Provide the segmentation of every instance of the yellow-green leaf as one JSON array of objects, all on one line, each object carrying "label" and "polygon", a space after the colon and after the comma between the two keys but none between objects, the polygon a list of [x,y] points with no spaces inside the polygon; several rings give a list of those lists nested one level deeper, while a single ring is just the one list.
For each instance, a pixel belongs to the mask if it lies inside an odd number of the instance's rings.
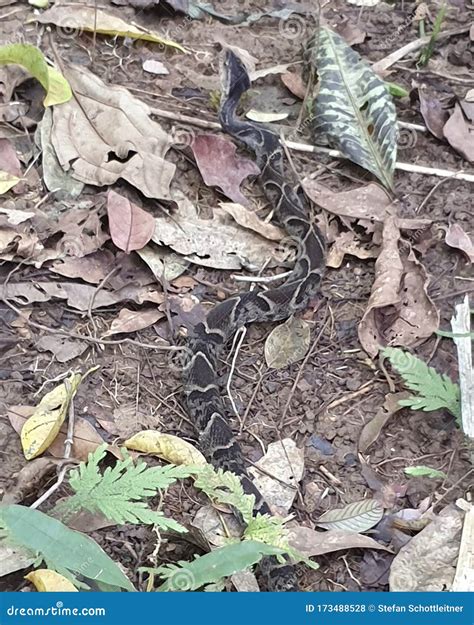
[{"label": "yellow-green leaf", "polygon": [[23,67],[37,79],[46,91],[46,96],[43,103],[45,107],[63,103],[68,101],[72,98],[72,93],[68,82],[60,72],[48,65],[42,52],[35,46],[28,44],[10,44],[0,47],[0,65],[9,64],[17,64]]},{"label": "yellow-green leaf", "polygon": [[55,571],[47,569],[38,569],[31,572],[24,577],[33,583],[38,592],[78,592],[77,588],[66,578]]},{"label": "yellow-green leaf", "polygon": [[45,451],[57,436],[66,416],[70,401],[74,396],[79,385],[83,377],[80,373],[72,373],[68,380],[68,385],[65,381],[48,393],[41,399],[35,411],[31,416],[24,424],[21,433],[21,441],[24,455],[27,460],[31,460]]},{"label": "yellow-green leaf", "polygon": [[76,31],[79,35],[83,30],[100,34],[144,40],[176,48],[183,52],[187,52],[179,43],[163,38],[153,31],[138,28],[113,15],[97,9],[93,6],[85,6],[81,4],[72,4],[65,6],[55,6],[47,10],[40,15],[35,17],[34,20],[44,24],[53,24],[60,28]]},{"label": "yellow-green leaf", "polygon": [[184,464],[201,465],[207,464],[206,460],[202,453],[191,444],[184,440],[176,436],[165,434],[152,430],[143,430],[126,441],[124,445],[129,449],[150,454],[154,454],[173,464],[178,465]]},{"label": "yellow-green leaf", "polygon": [[13,175],[8,172],[0,170],[0,195],[4,194],[16,185],[21,179]]}]

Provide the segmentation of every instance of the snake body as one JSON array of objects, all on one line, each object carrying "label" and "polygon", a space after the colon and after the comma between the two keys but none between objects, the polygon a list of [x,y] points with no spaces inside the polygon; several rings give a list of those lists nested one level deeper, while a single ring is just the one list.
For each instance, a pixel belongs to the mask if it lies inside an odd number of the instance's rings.
[{"label": "snake body", "polygon": [[[248,476],[240,447],[234,436],[226,415],[226,409],[218,386],[216,368],[219,354],[236,330],[251,323],[283,320],[306,307],[310,299],[318,292],[325,263],[325,241],[318,227],[312,222],[306,197],[286,180],[284,169],[285,155],[279,136],[263,125],[238,119],[235,112],[241,96],[251,86],[248,74],[240,59],[232,52],[228,50],[224,63],[222,96],[219,116],[222,129],[255,153],[257,163],[261,170],[260,179],[265,196],[273,208],[276,217],[289,236],[290,245],[297,250],[295,266],[285,282],[277,288],[260,292],[250,291],[233,296],[213,308],[204,321],[196,325],[188,341],[188,357],[184,372],[183,388],[188,412],[199,434],[199,444],[206,458],[216,467],[231,471],[239,475],[245,491],[256,496],[256,512],[270,513],[269,508]],[[271,590],[295,590],[293,567],[274,564],[268,567],[267,584]]]}]

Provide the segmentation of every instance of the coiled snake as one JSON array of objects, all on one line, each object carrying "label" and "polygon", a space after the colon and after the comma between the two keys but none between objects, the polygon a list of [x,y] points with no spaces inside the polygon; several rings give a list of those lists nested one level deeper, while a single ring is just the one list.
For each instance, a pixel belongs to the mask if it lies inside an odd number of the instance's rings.
[{"label": "coiled snake", "polygon": [[[188,411],[199,433],[200,446],[207,459],[216,467],[232,471],[240,476],[245,491],[256,496],[256,510],[262,513],[271,512],[248,476],[240,447],[236,440],[226,417],[226,409],[218,387],[216,369],[218,356],[230,337],[237,329],[250,323],[282,320],[305,308],[310,299],[318,291],[325,264],[325,243],[319,228],[312,222],[307,201],[301,190],[296,190],[286,179],[284,171],[284,151],[278,135],[263,125],[236,119],[236,109],[241,96],[250,86],[249,76],[242,63],[233,52],[228,51],[225,58],[223,74],[223,90],[219,115],[221,126],[229,134],[255,153],[264,193],[274,210],[278,220],[291,238],[297,250],[297,256],[294,268],[287,280],[277,288],[260,292],[249,291],[231,297],[213,308],[204,322],[196,325],[188,341],[189,358],[184,370],[184,393]],[[294,590],[296,586],[293,567],[268,561],[260,567],[265,571],[269,590]]]}]

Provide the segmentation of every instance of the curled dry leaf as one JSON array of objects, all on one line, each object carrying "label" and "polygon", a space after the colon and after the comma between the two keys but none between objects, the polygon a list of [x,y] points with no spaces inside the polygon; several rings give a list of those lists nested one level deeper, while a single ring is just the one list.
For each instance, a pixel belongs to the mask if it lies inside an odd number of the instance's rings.
[{"label": "curled dry leaf", "polygon": [[236,154],[236,148],[229,138],[210,134],[200,134],[194,137],[191,146],[200,172],[206,185],[219,187],[225,195],[235,202],[245,205],[250,204],[240,190],[240,183],[250,175],[258,175],[260,171],[256,164],[249,159]]},{"label": "curled dry leaf", "polygon": [[446,244],[463,252],[468,259],[470,263],[474,263],[474,244],[469,236],[458,223],[452,223],[448,228],[445,238]]},{"label": "curled dry leaf", "polygon": [[460,105],[456,103],[454,111],[444,126],[443,130],[444,136],[452,147],[464,158],[470,162],[474,162],[474,125],[467,120]]},{"label": "curled dry leaf", "polygon": [[45,569],[37,569],[25,575],[25,578],[33,584],[38,592],[78,592],[75,586],[66,578],[53,570]]},{"label": "curled dry leaf", "polygon": [[117,318],[112,321],[110,328],[105,334],[104,336],[110,336],[116,334],[134,332],[143,329],[152,325],[165,316],[164,314],[157,309],[150,309],[134,311],[123,307]]},{"label": "curled dry leaf", "polygon": [[118,248],[128,253],[142,248],[150,241],[153,235],[155,227],[155,221],[152,215],[142,209],[123,196],[120,195],[114,191],[110,190],[107,196],[107,209],[109,221],[109,227],[112,240]]},{"label": "curled dry leaf", "polygon": [[219,205],[222,209],[232,216],[237,223],[245,228],[249,229],[270,240],[279,241],[285,236],[285,232],[277,226],[261,219],[252,211],[237,203],[225,202],[221,202]]},{"label": "curled dry leaf", "polygon": [[254,483],[273,512],[282,516],[286,516],[297,493],[297,486],[303,475],[304,467],[304,451],[296,446],[295,442],[290,439],[284,439],[270,444],[265,455],[248,470],[252,476]]},{"label": "curled dry leaf", "polygon": [[374,417],[369,422],[365,424],[361,432],[358,443],[358,448],[361,453],[365,453],[370,446],[378,439],[381,431],[392,415],[404,408],[399,404],[399,400],[407,399],[411,394],[408,392],[401,392],[399,393],[390,393],[386,395],[383,406],[379,409]]},{"label": "curled dry leaf", "polygon": [[79,373],[73,374],[68,378],[68,383],[64,382],[48,393],[41,399],[34,412],[24,424],[21,431],[21,443],[26,460],[31,460],[45,451],[57,436],[66,416],[70,402],[74,396],[81,381],[83,376]]},{"label": "curled dry leaf", "polygon": [[367,531],[379,523],[383,516],[383,508],[377,500],[373,499],[367,499],[349,504],[341,509],[330,510],[322,515],[318,520],[316,524],[320,527],[332,530],[337,529],[349,532],[360,533]]},{"label": "curled dry leaf", "polygon": [[289,529],[289,544],[301,553],[308,557],[318,556],[337,551],[354,548],[367,549],[377,549],[389,551],[387,547],[377,542],[372,538],[360,534],[353,531],[349,531],[338,529],[331,529],[319,532],[310,528],[302,526],[296,526]]},{"label": "curled dry leaf", "polygon": [[453,505],[442,510],[438,516],[420,532],[416,535],[401,549],[392,562],[389,581],[391,592],[438,592],[450,590],[455,576],[456,564],[458,557],[464,513]]},{"label": "curled dry leaf", "polygon": [[306,356],[310,344],[311,336],[310,324],[302,319],[294,317],[290,317],[287,321],[273,329],[267,338],[265,345],[265,359],[268,367],[279,369],[287,366],[302,359]]},{"label": "curled dry leaf", "polygon": [[[164,159],[169,146],[169,137],[160,125],[150,119],[150,109],[146,104],[135,98],[123,87],[107,85],[95,75],[83,68],[69,66],[64,70],[76,97],[59,107],[54,108],[51,140],[62,169],[70,172],[75,179],[85,183],[101,186],[111,185],[121,177],[140,190],[147,198],[170,199],[169,186],[175,172],[175,165]],[[74,135],[69,131],[74,126]]]},{"label": "curled dry leaf", "polygon": [[394,217],[390,217],[384,222],[382,248],[375,265],[375,279],[366,311],[359,325],[359,338],[363,347],[372,357],[376,355],[380,346],[395,345],[408,347],[417,345],[431,335],[437,329],[439,322],[439,313],[427,292],[428,279],[425,270],[412,253],[401,255],[399,248],[400,231]]},{"label": "curled dry leaf", "polygon": [[202,453],[191,444],[181,438],[169,434],[165,434],[152,430],[144,430],[125,441],[124,445],[129,449],[150,454],[154,454],[175,465],[186,464],[203,465],[208,463]]}]

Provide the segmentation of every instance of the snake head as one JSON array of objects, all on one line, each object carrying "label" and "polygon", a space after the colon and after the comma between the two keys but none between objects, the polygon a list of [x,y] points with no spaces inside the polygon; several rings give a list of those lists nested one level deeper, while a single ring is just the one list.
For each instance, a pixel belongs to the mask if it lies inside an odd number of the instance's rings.
[{"label": "snake head", "polygon": [[251,83],[248,73],[241,59],[231,50],[227,50],[226,53],[223,66],[222,81],[222,91],[223,101],[230,99],[235,102],[238,102],[242,94],[247,91]]}]

